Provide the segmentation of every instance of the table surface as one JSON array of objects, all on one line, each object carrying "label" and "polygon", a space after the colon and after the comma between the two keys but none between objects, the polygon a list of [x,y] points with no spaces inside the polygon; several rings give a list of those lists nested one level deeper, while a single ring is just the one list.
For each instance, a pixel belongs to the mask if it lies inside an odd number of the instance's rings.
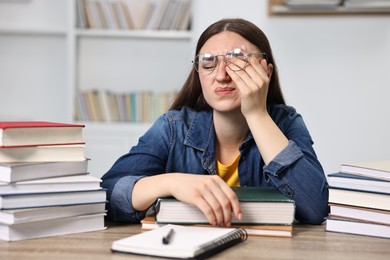
[{"label": "table surface", "polygon": [[[351,259],[355,260],[362,259],[366,260],[383,259],[390,259],[390,239],[361,236],[330,232],[325,231],[325,225],[313,225],[295,224],[293,238],[261,237],[250,236],[247,240],[223,251],[213,257],[213,259],[308,259],[312,260],[325,259]],[[57,259],[92,259],[96,260],[103,259],[157,259],[153,257],[142,256],[111,252],[110,248],[113,241],[142,232],[140,224],[106,223],[108,229],[99,231],[52,237],[10,242],[0,240],[0,259]]]}]

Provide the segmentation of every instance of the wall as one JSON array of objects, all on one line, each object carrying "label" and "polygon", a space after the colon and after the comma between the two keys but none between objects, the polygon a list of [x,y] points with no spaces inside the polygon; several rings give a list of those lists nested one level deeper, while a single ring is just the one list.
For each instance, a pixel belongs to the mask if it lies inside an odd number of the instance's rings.
[{"label": "wall", "polygon": [[267,1],[243,0],[238,2],[233,0],[196,0],[194,8],[194,24],[195,38],[210,24],[221,18],[230,17],[242,17],[255,23],[265,32],[271,43],[280,75],[282,87],[288,104],[294,106],[302,115],[315,143],[314,147],[326,173],[337,171],[340,163],[350,161],[375,160],[390,159],[390,101],[390,15],[384,16],[305,16],[271,17],[267,15],[268,10]]}]

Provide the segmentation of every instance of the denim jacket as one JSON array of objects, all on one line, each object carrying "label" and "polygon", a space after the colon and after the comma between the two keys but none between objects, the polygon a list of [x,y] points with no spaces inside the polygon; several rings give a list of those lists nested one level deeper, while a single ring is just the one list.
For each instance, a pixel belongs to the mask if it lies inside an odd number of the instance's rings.
[{"label": "denim jacket", "polygon": [[[179,110],[172,110],[159,117],[152,126],[139,140],[138,144],[127,153],[119,158],[112,167],[102,178],[102,186],[107,189],[108,201],[108,217],[115,221],[125,221],[137,223],[144,217],[146,212],[140,212],[135,210],[132,205],[132,191],[135,183],[142,177],[172,172],[177,172],[197,174],[216,174],[215,139],[212,111],[195,111],[188,108],[183,108]],[[238,167],[240,186],[272,186],[288,197],[295,201],[296,209],[295,219],[307,223],[320,224],[328,213],[328,192],[326,178],[320,164],[312,147],[313,142],[301,116],[291,107],[284,105],[270,105],[267,109],[274,121],[289,140],[288,146],[277,155],[269,164],[265,165],[260,152],[250,132],[239,148],[241,154]]]}]

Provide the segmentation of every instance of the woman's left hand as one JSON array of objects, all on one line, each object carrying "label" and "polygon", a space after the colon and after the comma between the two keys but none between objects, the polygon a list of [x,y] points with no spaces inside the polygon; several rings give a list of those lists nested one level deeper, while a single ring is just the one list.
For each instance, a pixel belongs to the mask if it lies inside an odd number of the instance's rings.
[{"label": "woman's left hand", "polygon": [[[262,113],[267,113],[266,107],[266,103],[269,83],[272,72],[272,64],[267,64],[266,59],[261,59],[260,61],[253,55],[249,57],[249,63],[244,70],[236,71],[231,71],[227,65],[226,70],[230,77],[236,84],[240,92],[241,98],[241,110],[244,116],[247,117],[251,115]],[[237,59],[237,61],[234,60],[231,62],[239,64],[241,60]]]}]

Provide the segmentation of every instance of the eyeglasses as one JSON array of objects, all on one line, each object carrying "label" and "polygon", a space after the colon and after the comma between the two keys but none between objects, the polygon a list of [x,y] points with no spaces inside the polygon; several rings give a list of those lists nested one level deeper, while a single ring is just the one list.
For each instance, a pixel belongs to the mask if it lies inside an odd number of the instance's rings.
[{"label": "eyeglasses", "polygon": [[[233,71],[239,71],[245,69],[249,63],[249,57],[254,56],[259,59],[267,59],[266,53],[249,53],[245,52],[238,48],[229,51],[223,55],[215,55],[207,53],[200,54],[196,56],[194,61],[192,61],[195,69],[199,74],[204,75],[210,75],[215,69],[219,63],[218,58],[219,56],[223,57],[224,62],[229,69]],[[239,59],[233,62],[234,57],[235,58]]]}]

